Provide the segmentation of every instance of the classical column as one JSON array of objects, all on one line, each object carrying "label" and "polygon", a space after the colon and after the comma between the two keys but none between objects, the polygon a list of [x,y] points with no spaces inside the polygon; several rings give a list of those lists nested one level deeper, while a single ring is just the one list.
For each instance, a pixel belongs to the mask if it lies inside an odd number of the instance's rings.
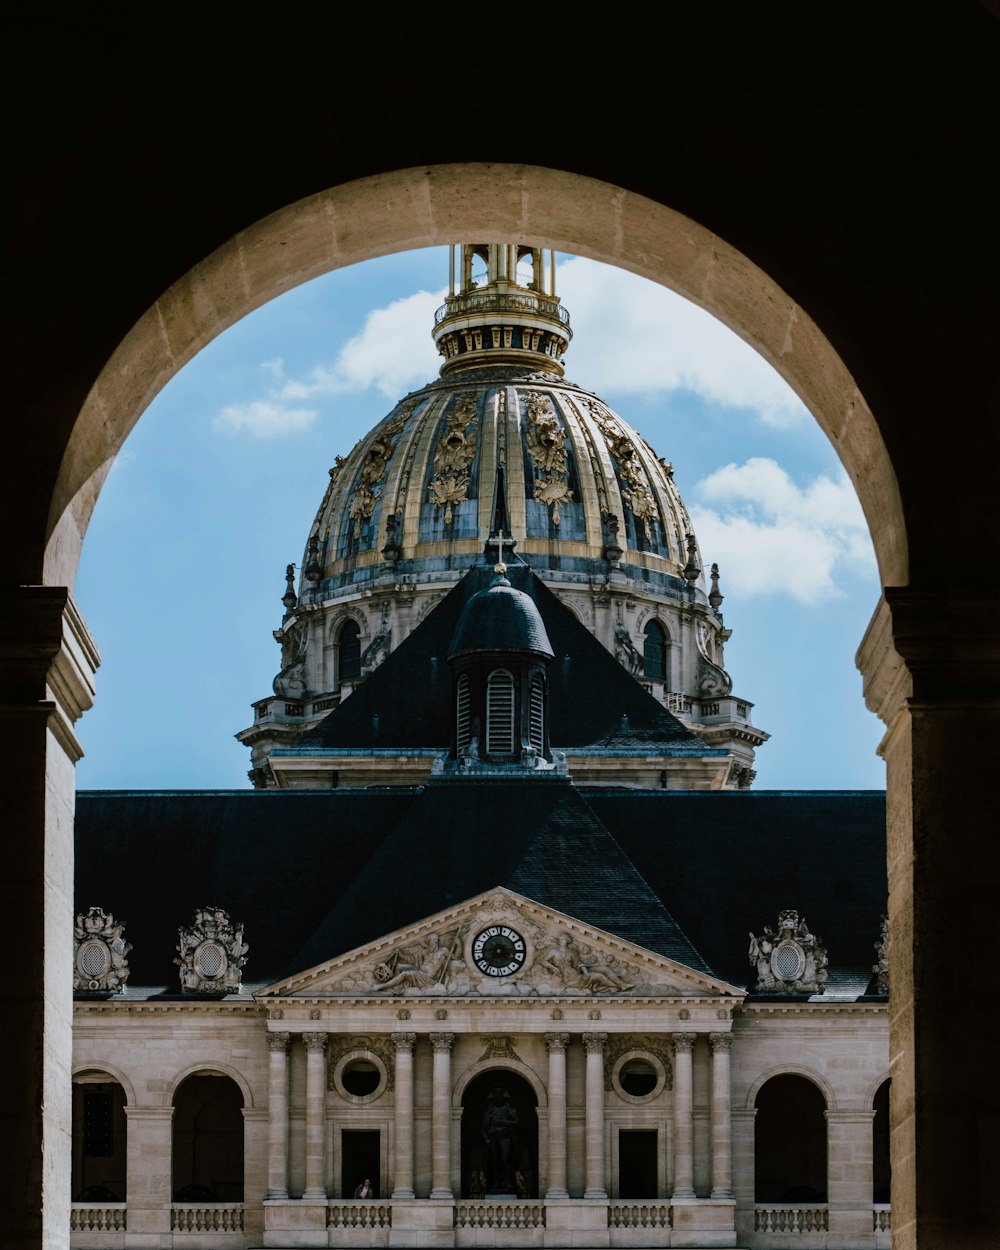
[{"label": "classical column", "polygon": [[4,826],[16,840],[16,853],[5,856],[0,889],[6,932],[17,935],[18,990],[9,1000],[10,1022],[0,1032],[0,1049],[5,1090],[1,1116],[5,1163],[0,1173],[0,1201],[4,1214],[0,1244],[24,1250],[68,1245],[71,1157],[73,894],[73,831],[74,765],[83,754],[73,728],[78,717],[91,706],[99,654],[66,588],[47,586],[11,586],[0,587],[0,736],[4,744]]},{"label": "classical column", "polygon": [[433,1050],[432,1095],[432,1187],[430,1198],[450,1200],[453,1196],[451,1184],[451,1051],[454,1039],[454,1033],[430,1033],[430,1040]]},{"label": "classical column", "polygon": [[569,1033],[546,1033],[545,1038],[548,1056],[548,1188],[545,1197],[551,1199],[567,1198],[567,1097],[566,1074],[566,1049],[569,1039]]},{"label": "classical column", "polygon": [[326,1054],[328,1034],[320,1032],[305,1032],[302,1036],[306,1049],[305,1162],[305,1187],[302,1198],[326,1198],[325,1177],[325,1119],[326,1097]]},{"label": "classical column", "polygon": [[583,1038],[586,1054],[585,1092],[585,1198],[607,1198],[604,1171],[604,1045],[607,1039],[607,1033],[584,1033]]},{"label": "classical column", "polygon": [[392,1033],[392,1039],[395,1049],[395,1149],[393,1198],[414,1198],[413,1182],[414,1140],[413,1048],[415,1041],[415,1033]]},{"label": "classical column", "polygon": [[287,1032],[270,1032],[266,1035],[269,1054],[269,1082],[268,1173],[266,1199],[279,1200],[288,1198],[287,1179],[288,1171],[288,1050],[290,1037]]},{"label": "classical column", "polygon": [[733,1037],[731,1032],[708,1034],[712,1053],[711,1123],[712,1139],[712,1198],[729,1199],[733,1198],[732,1177],[731,1067],[730,1054]]},{"label": "classical column", "polygon": [[692,1054],[697,1035],[693,1033],[674,1033],[672,1037],[674,1053],[674,1177],[673,1198],[687,1198],[696,1196],[693,1184],[693,1081]]}]

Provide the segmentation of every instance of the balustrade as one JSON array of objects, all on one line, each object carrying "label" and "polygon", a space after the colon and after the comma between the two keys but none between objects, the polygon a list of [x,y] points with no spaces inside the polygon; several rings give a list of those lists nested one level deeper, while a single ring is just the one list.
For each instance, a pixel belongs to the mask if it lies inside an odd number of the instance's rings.
[{"label": "balustrade", "polygon": [[388,1201],[359,1200],[333,1203],[329,1203],[327,1211],[327,1227],[332,1228],[389,1228],[392,1224],[392,1203]]},{"label": "balustrade", "polygon": [[781,1205],[755,1208],[755,1231],[762,1232],[793,1233],[826,1232],[829,1227],[827,1206]]},{"label": "balustrade", "polygon": [[891,1206],[887,1205],[877,1205],[873,1207],[873,1232],[891,1232]]},{"label": "balustrade", "polygon": [[127,1225],[126,1205],[73,1203],[70,1212],[70,1232],[119,1232],[126,1231]]},{"label": "balustrade", "polygon": [[527,1201],[509,1202],[482,1200],[458,1201],[455,1206],[455,1226],[459,1228],[477,1228],[520,1229],[545,1227],[545,1209],[542,1201]]},{"label": "balustrade", "polygon": [[612,1228],[651,1228],[668,1229],[672,1227],[672,1216],[670,1203],[656,1200],[616,1200],[609,1203],[608,1210],[608,1226]]},{"label": "balustrade", "polygon": [[244,1204],[215,1204],[203,1207],[186,1204],[176,1204],[171,1207],[171,1231],[185,1233],[242,1232],[244,1227]]}]

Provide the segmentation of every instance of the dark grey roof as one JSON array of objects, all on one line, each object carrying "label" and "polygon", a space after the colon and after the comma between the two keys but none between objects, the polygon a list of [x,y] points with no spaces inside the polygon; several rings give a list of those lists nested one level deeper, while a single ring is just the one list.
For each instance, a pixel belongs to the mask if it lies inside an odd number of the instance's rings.
[{"label": "dark grey roof", "polygon": [[864,993],[887,897],[883,793],[838,793],[578,791],[566,781],[443,780],[418,789],[313,792],[80,792],[76,805],[76,907],[101,906],[128,922],[132,986],[178,986],[174,957],[178,925],[189,923],[195,908],[211,902],[245,923],[250,952],[244,981],[259,986],[332,957],[499,885],[647,948],[740,985],[748,984],[748,935],[776,922],[779,910],[794,906],[825,941],[830,960],[829,992]]},{"label": "dark grey roof", "polygon": [[498,578],[491,586],[474,594],[466,603],[459,618],[448,652],[449,658],[471,652],[493,652],[532,653],[551,659],[554,654],[538,608],[528,594],[514,589],[506,578]]},{"label": "dark grey roof", "polygon": [[[534,574],[525,564],[511,564],[505,573],[513,588],[527,594],[536,605],[555,658],[548,668],[550,742],[555,748],[618,747],[648,751],[725,755],[708,747],[649,694]],[[296,753],[313,748],[447,748],[452,736],[451,670],[446,661],[460,616],[470,597],[490,586],[495,573],[484,563],[478,563],[359,687],[304,738]]]}]

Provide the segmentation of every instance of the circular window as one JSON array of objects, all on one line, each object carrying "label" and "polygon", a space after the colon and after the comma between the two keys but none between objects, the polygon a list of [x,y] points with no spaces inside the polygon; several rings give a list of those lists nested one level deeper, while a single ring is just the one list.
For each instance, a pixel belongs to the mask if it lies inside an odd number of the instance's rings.
[{"label": "circular window", "polygon": [[334,1071],[334,1083],[339,1093],[346,1099],[355,1103],[371,1101],[380,1096],[387,1086],[387,1071],[381,1059],[370,1052],[356,1051],[342,1057],[338,1062]]},{"label": "circular window", "polygon": [[666,1072],[661,1062],[653,1055],[640,1051],[632,1051],[620,1057],[614,1065],[612,1076],[614,1086],[619,1095],[627,1101],[634,1103],[651,1101],[661,1093],[666,1083]]}]

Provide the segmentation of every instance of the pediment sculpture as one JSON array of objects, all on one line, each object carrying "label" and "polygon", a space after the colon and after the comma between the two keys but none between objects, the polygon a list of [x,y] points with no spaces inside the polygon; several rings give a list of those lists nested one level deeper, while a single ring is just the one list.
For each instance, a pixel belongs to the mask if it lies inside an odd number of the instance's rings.
[{"label": "pediment sculpture", "polygon": [[249,947],[244,941],[242,924],[234,924],[226,911],[215,907],[205,907],[196,910],[192,926],[179,928],[178,954],[174,961],[180,968],[181,989],[186,992],[213,992],[234,993],[239,991],[242,970],[246,963]]},{"label": "pediment sculpture", "polygon": [[750,933],[749,962],[756,972],[755,993],[772,994],[815,994],[824,992],[827,978],[827,953],[821,939],[810,931],[804,917],[800,917],[797,911],[789,909],[780,913],[776,932],[766,925],[760,938]]},{"label": "pediment sculpture", "polygon": [[87,912],[76,915],[74,926],[74,972],[73,987],[75,991],[99,992],[103,991],[120,992],[124,990],[129,974],[129,967],[126,956],[133,947],[123,937],[125,921],[115,921],[113,915],[97,907],[90,907]]}]

